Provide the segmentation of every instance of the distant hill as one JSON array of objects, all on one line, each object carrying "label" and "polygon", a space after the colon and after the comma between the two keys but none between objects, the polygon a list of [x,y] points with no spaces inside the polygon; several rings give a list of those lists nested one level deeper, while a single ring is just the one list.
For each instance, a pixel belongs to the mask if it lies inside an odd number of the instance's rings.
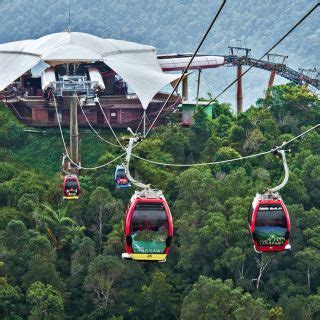
[{"label": "distant hill", "polygon": [[[71,30],[86,32],[103,37],[120,39],[150,44],[156,47],[159,53],[192,52],[195,48],[212,17],[216,12],[220,2],[211,0],[173,0],[169,1],[161,0],[156,1],[144,0],[135,1],[125,0],[98,0],[94,1],[76,0],[71,0]],[[252,0],[227,1],[228,2],[203,47],[202,52],[213,54],[227,54],[227,47],[238,39],[252,49],[252,56],[257,57],[263,53],[301,17],[310,8],[315,4],[316,0],[283,0],[279,1],[269,0],[260,1]],[[0,43],[38,37],[51,33],[63,31],[68,28],[68,0],[45,1],[31,0],[1,0],[0,12],[2,19],[0,27]],[[319,66],[318,57],[320,46],[320,10],[318,10],[283,42],[275,52],[289,55],[288,64],[294,68]],[[203,78],[202,95],[209,91],[215,94],[227,85],[235,76],[236,69],[222,69],[205,71]],[[268,74],[260,70],[253,70],[244,81],[245,106],[247,107],[262,95],[268,80]],[[234,88],[232,88],[221,100],[234,102]],[[190,82],[193,87],[195,83],[195,76]],[[276,83],[287,82],[277,78]]]}]

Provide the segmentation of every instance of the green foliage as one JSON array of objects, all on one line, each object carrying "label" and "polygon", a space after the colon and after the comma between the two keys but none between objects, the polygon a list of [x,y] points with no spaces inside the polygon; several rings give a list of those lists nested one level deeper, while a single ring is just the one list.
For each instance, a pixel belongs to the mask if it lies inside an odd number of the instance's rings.
[{"label": "green foliage", "polygon": [[[171,209],[174,221],[174,238],[166,264],[139,263],[119,260],[124,248],[123,230],[125,205],[134,191],[134,187],[121,191],[114,187],[114,166],[90,172],[81,171],[80,178],[82,192],[79,201],[63,202],[61,198],[61,175],[59,171],[61,143],[57,130],[51,128],[45,135],[37,136],[24,132],[24,139],[28,144],[0,144],[0,317],[6,319],[64,319],[194,319],[319,319],[320,257],[320,185],[319,174],[320,152],[319,133],[315,130],[289,145],[293,152],[288,157],[290,172],[289,182],[281,192],[291,217],[291,236],[292,252],[258,255],[254,253],[247,229],[248,209],[256,192],[261,192],[279,183],[283,177],[283,167],[280,159],[271,154],[255,158],[216,165],[185,168],[159,167],[132,157],[130,165],[132,174],[139,180],[163,190]],[[289,85],[271,88],[270,97],[235,118],[228,104],[215,103],[212,121],[200,113],[191,128],[182,128],[176,124],[160,127],[135,149],[135,153],[150,160],[172,163],[194,163],[222,161],[268,150],[292,138],[319,121],[319,100],[303,88]],[[81,131],[83,156],[88,165],[107,162],[119,155],[120,150],[95,143],[94,136]],[[4,110],[0,119],[18,125],[10,113]]]},{"label": "green foliage", "polygon": [[142,286],[141,299],[138,309],[138,314],[142,315],[143,319],[173,319],[177,317],[176,310],[174,305],[175,299],[172,285],[168,281],[165,274],[159,271],[155,271],[152,275],[152,281],[149,286],[147,285]]},{"label": "green foliage", "polygon": [[87,290],[92,293],[92,298],[96,306],[101,309],[106,310],[109,304],[112,304],[116,295],[114,288],[115,282],[119,280],[124,269],[124,265],[119,258],[110,256],[104,256],[98,255],[90,264],[88,270],[88,274],[85,280],[84,284]]},{"label": "green foliage", "polygon": [[48,319],[52,320],[59,319],[64,319],[64,312],[63,301],[61,296],[59,292],[53,289],[52,285],[46,285],[39,281],[32,284],[27,290],[26,299],[31,308],[30,315],[28,319],[33,320],[42,320]]},{"label": "green foliage", "polygon": [[285,315],[290,319],[307,319],[309,320],[314,319],[318,319],[320,314],[320,297],[317,293],[317,295],[303,296],[295,296],[289,298],[285,296],[280,301],[283,307]]},{"label": "green foliage", "polygon": [[30,239],[28,243],[28,249],[30,256],[28,260],[28,270],[22,278],[24,287],[28,287],[34,282],[38,280],[46,284],[50,284],[57,288],[61,288],[62,286],[59,278],[59,274],[57,273],[55,264],[56,260],[56,254],[51,246],[50,242],[45,236],[38,235]]},{"label": "green foliage", "polygon": [[2,183],[11,179],[12,179],[15,173],[15,169],[14,166],[7,162],[0,162],[0,183]]},{"label": "green foliage", "polygon": [[22,319],[21,314],[22,316],[23,309],[22,307],[24,298],[20,288],[18,286],[14,287],[4,282],[0,284],[0,315],[1,319],[7,320],[11,319],[18,320]]},{"label": "green foliage", "polygon": [[11,115],[9,109],[5,108],[3,103],[1,101],[0,106],[0,145],[3,147],[9,147],[13,145],[18,147],[22,145],[26,142],[24,130],[24,126],[14,120]]},{"label": "green foliage", "polygon": [[188,295],[184,298],[181,313],[181,319],[185,320],[192,319],[244,319],[267,319],[267,307],[265,303],[262,299],[254,299],[249,293],[245,293],[239,288],[233,288],[232,280],[227,280],[224,282],[220,279],[215,280],[201,275],[199,279],[194,285]]},{"label": "green foliage", "polygon": [[195,113],[195,115],[193,119],[193,123],[190,128],[190,137],[191,153],[192,151],[194,157],[198,157],[203,150],[207,141],[211,134],[210,122],[209,121],[206,114],[202,109],[200,112]]},{"label": "green foliage", "polygon": [[190,145],[189,140],[188,133],[179,126],[175,125],[176,126],[172,126],[172,128],[168,128],[165,132],[163,136],[164,146],[164,150],[169,153],[173,156],[175,162],[181,163],[185,161],[185,159],[189,156],[190,150]]}]

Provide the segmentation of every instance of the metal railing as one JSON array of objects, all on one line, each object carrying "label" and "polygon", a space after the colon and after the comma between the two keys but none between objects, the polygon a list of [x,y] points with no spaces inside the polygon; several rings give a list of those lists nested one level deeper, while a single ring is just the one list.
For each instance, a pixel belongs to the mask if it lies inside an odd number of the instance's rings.
[{"label": "metal railing", "polygon": [[72,79],[74,78],[69,76],[67,80],[62,80],[53,82],[54,89],[57,96],[62,96],[66,94],[64,93],[72,93],[76,92],[81,94],[85,94],[87,96],[94,95],[94,88],[98,85],[98,81],[91,81],[83,80],[87,77],[73,77],[76,79]]}]

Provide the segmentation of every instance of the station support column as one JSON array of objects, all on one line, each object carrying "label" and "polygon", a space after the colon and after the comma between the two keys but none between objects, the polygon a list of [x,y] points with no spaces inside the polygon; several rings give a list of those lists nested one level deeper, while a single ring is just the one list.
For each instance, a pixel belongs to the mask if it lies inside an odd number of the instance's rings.
[{"label": "station support column", "polygon": [[241,74],[242,76],[242,66],[240,63],[237,68],[237,78],[239,78],[238,80],[237,83],[237,115],[239,115],[243,110],[243,102],[242,85],[242,79]]}]

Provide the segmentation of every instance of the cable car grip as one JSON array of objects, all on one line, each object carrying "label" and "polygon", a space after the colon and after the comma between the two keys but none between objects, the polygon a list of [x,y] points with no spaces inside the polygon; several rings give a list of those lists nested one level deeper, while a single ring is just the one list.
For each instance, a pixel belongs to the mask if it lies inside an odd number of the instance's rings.
[{"label": "cable car grip", "polygon": [[[286,158],[286,151],[288,151],[289,150],[285,150],[281,149],[281,150],[278,149],[274,150],[281,154],[284,168],[285,174],[285,176],[281,184],[268,190],[270,193],[274,193],[280,190],[287,184],[289,177],[289,169]],[[289,151],[290,153],[290,150]]]},{"label": "cable car grip", "polygon": [[126,156],[124,164],[125,169],[125,173],[129,181],[134,185],[144,190],[151,190],[151,188],[150,184],[144,184],[135,180],[131,175],[130,172],[129,168],[130,160],[132,152],[133,145],[134,143],[139,141],[141,138],[140,136],[137,136],[129,138],[129,142],[127,147],[126,148]]}]

